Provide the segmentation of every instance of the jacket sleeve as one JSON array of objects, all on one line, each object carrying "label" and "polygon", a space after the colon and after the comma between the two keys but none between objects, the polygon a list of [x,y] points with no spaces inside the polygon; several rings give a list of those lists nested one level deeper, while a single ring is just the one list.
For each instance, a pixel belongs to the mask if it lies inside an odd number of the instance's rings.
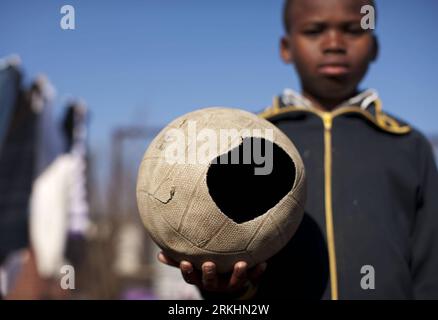
[{"label": "jacket sleeve", "polygon": [[415,219],[412,234],[411,268],[415,299],[438,299],[438,173],[432,147],[424,138],[421,144],[419,155],[421,156],[420,165],[421,184],[417,191],[417,205]]}]

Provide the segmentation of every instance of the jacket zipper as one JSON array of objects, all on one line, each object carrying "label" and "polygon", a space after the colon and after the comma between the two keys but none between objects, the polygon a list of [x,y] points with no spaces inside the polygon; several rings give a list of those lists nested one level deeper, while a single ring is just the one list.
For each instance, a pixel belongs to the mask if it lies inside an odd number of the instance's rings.
[{"label": "jacket zipper", "polygon": [[338,290],[337,267],[335,245],[332,202],[332,132],[333,114],[328,112],[323,112],[321,115],[324,126],[324,182],[325,210],[326,230],[328,247],[331,293],[331,300],[338,300]]}]

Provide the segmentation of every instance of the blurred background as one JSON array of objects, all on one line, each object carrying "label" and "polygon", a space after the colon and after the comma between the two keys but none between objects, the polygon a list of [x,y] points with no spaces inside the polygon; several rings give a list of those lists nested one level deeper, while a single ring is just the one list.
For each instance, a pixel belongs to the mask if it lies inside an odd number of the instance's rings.
[{"label": "blurred background", "polygon": [[[0,3],[0,155],[0,288],[2,297],[34,299],[200,299],[198,292],[181,280],[178,270],[160,265],[155,258],[158,250],[145,232],[138,215],[135,197],[135,185],[138,166],[148,144],[161,128],[178,116],[198,108],[210,106],[229,106],[257,112],[269,105],[273,97],[287,87],[299,90],[297,78],[291,66],[284,65],[279,58],[279,40],[282,35],[282,0],[203,1],[199,0],[91,1],[39,1],[7,0]],[[371,68],[362,86],[377,89],[383,101],[383,109],[402,118],[426,134],[438,152],[437,60],[438,43],[433,36],[438,29],[438,4],[436,0],[403,1],[395,0],[377,1],[378,20],[377,29],[381,47],[379,59]],[[62,290],[58,284],[64,275],[59,269],[66,264],[73,265],[75,272],[74,290]],[[61,8],[67,4],[74,7],[75,30],[61,29]]]}]

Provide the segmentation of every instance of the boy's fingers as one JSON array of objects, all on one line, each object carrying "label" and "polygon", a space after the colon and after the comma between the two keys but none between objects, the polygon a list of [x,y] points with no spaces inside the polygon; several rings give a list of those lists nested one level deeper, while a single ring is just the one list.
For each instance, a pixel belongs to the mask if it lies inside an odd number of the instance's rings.
[{"label": "boy's fingers", "polygon": [[241,262],[237,262],[234,266],[234,269],[229,282],[229,288],[233,290],[239,289],[247,280],[247,263],[243,261],[239,261]]},{"label": "boy's fingers", "polygon": [[[179,263],[172,259],[166,256],[163,252],[159,252],[157,257],[160,262],[167,265],[180,268],[183,277],[186,282],[199,287],[203,287],[207,290],[214,290],[218,289],[219,283],[219,278],[216,269],[216,265],[212,262],[205,262],[202,266],[202,275],[194,269],[192,264],[187,261],[182,261]],[[266,262],[260,264],[250,270],[247,270],[247,262],[241,261],[235,264],[234,269],[228,284],[229,289],[234,290],[238,289],[248,280],[255,284],[259,282],[261,276],[264,272],[267,266]]]},{"label": "boy's fingers", "polygon": [[163,252],[159,252],[157,256],[158,260],[162,263],[170,266],[179,267],[179,263],[174,260],[164,255]]},{"label": "boy's fingers", "polygon": [[257,284],[260,280],[261,277],[265,271],[267,267],[267,263],[265,262],[263,262],[254,267],[251,271],[248,272],[248,278],[252,283]]},{"label": "boy's fingers", "polygon": [[200,274],[194,270],[193,266],[190,262],[186,261],[181,261],[180,266],[181,272],[183,277],[186,282],[193,285],[200,286],[202,281],[201,280]]},{"label": "boy's fingers", "polygon": [[217,289],[218,285],[218,277],[216,271],[216,265],[212,262],[205,262],[202,266],[202,282],[204,287],[208,290],[212,290]]}]

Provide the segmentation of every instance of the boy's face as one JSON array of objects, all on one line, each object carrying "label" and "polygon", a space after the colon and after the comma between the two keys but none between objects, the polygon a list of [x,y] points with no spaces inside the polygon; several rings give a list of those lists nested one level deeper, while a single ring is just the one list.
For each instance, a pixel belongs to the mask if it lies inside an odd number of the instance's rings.
[{"label": "boy's face", "polygon": [[361,29],[361,20],[363,16],[360,11],[362,6],[371,3],[366,0],[294,0],[289,12],[290,29],[288,34],[281,40],[281,54],[284,61],[294,64],[299,75],[304,92],[317,99],[326,100],[344,100],[355,94],[359,83],[366,73],[370,62],[374,60],[377,54],[377,43],[372,31]]}]

